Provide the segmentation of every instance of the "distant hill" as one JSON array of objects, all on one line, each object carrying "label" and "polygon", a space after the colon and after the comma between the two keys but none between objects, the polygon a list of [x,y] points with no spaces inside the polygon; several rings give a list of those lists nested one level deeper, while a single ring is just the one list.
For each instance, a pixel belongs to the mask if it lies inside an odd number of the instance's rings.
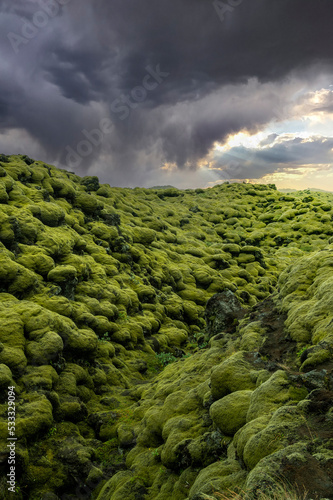
[{"label": "distant hill", "polygon": [[302,192],[306,191],[317,192],[329,193],[333,193],[333,191],[321,190],[323,189],[315,188],[308,188],[305,190],[287,189],[281,189],[278,191],[283,192]]},{"label": "distant hill", "polygon": [[148,189],[169,189],[167,188],[177,189],[174,186],[170,185],[165,185],[161,186],[153,186]]}]

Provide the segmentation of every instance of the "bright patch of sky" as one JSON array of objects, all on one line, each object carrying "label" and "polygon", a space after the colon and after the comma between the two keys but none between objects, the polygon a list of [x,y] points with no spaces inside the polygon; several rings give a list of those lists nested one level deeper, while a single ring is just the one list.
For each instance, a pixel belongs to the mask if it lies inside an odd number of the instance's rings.
[{"label": "bright patch of sky", "polygon": [[[216,142],[211,152],[209,165],[213,170],[220,171],[222,180],[235,180],[240,177],[243,171],[243,180],[251,182],[276,183],[278,188],[289,188],[304,189],[310,186],[328,190],[333,190],[333,116],[333,84],[325,88],[315,89],[311,91],[302,89],[294,94],[290,100],[288,113],[290,118],[278,121],[273,121],[254,134],[244,131],[231,135],[222,143]],[[271,163],[272,171],[261,176],[250,179],[245,176],[245,166],[250,171],[254,171],[252,162],[260,162],[264,157],[266,161],[266,166]],[[209,182],[210,186],[220,181]],[[314,151],[316,162],[311,156]]]}]

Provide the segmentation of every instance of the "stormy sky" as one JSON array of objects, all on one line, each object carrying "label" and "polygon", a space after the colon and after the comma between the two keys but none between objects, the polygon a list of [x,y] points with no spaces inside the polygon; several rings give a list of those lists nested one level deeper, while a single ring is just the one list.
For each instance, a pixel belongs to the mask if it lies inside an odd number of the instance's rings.
[{"label": "stormy sky", "polygon": [[333,0],[34,0],[2,0],[0,6],[0,154],[24,154],[82,175],[98,175],[101,181],[114,186],[148,186],[169,184],[182,188],[207,187],[226,180],[273,183],[281,188],[288,187],[300,189],[311,187],[333,190]]}]

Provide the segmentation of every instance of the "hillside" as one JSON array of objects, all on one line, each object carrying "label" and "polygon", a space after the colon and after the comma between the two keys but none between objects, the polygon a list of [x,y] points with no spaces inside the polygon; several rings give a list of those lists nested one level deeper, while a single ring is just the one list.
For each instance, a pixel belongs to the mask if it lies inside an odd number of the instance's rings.
[{"label": "hillside", "polygon": [[260,490],[271,491],[280,479],[309,492],[308,499],[333,498],[333,225],[333,193],[302,191],[280,194],[273,185],[223,184],[210,189],[180,190],[171,187],[123,189],[99,183],[97,177],[82,177],[24,156],[0,156],[0,471],[0,498],[14,498],[7,488],[8,459],[7,388],[15,385],[16,409],[15,449],[16,499],[40,500],[89,498],[100,500],[218,500],[230,490],[242,489],[254,500]]}]

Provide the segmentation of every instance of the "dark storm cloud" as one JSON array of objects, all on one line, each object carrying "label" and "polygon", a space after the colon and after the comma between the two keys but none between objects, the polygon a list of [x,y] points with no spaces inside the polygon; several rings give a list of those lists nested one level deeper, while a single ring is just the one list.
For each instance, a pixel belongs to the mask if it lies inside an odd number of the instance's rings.
[{"label": "dark storm cloud", "polygon": [[[67,10],[73,31],[65,36],[51,52],[58,54],[56,64],[49,64],[48,57],[43,62],[64,96],[73,96],[74,89],[80,96],[82,83],[79,77],[76,81],[69,73],[73,71],[85,77],[97,99],[104,100],[113,96],[116,91],[128,92],[142,80],[147,65],[160,65],[162,70],[170,72],[173,76],[159,91],[150,97],[157,103],[196,98],[223,84],[241,82],[252,76],[264,81],[280,79],[294,69],[299,70],[319,61],[327,66],[332,64],[331,48],[333,40],[331,24],[332,3],[328,0],[311,1],[263,0],[243,1],[234,11],[226,14],[224,23],[220,21],[212,2],[204,0],[185,0],[170,2],[163,0],[142,0],[138,2],[118,0],[112,2],[96,1],[93,10],[86,0],[71,0]],[[111,89],[106,87],[113,74],[117,74],[117,81]],[[87,91],[87,103],[91,97]],[[101,74],[96,78],[98,67]],[[78,43],[72,42],[76,37]]]},{"label": "dark storm cloud", "polygon": [[[86,138],[84,131],[98,130],[101,119],[109,118],[114,125],[89,155],[81,155],[74,168],[81,173],[94,169],[107,181],[125,184],[129,181],[147,182],[150,172],[167,162],[176,164],[180,168],[196,168],[198,160],[208,153],[214,142],[243,129],[254,131],[261,125],[282,117],[284,99],[288,99],[288,92],[283,87],[284,78],[292,74],[306,81],[314,77],[310,70],[316,65],[316,73],[333,71],[331,50],[333,39],[331,20],[333,9],[332,0],[269,0],[244,0],[227,12],[222,22],[213,1],[201,0],[131,0],[97,0],[93,3],[87,0],[4,0],[0,6],[2,36],[0,40],[2,70],[0,84],[0,124],[3,130],[22,129],[26,137],[30,136],[34,154],[39,147],[44,160],[65,166],[68,147],[75,152]],[[142,100],[132,98],[145,81],[150,83]],[[11,143],[3,136],[0,143],[3,152],[11,153]],[[331,111],[331,102],[320,107],[324,111]],[[152,72],[165,75],[159,79],[151,76]]]},{"label": "dark storm cloud", "polygon": [[[328,0],[292,0],[250,0],[245,0],[230,13],[226,13],[224,22],[220,21],[212,2],[205,0],[185,0],[169,2],[162,0],[146,0],[127,2],[116,0],[111,2],[97,1],[94,7],[92,21],[96,29],[91,32],[101,46],[113,48],[116,52],[109,60],[109,70],[117,72],[119,88],[125,92],[137,85],[144,75],[144,68],[149,64],[153,65],[160,64],[162,69],[171,73],[173,78],[154,96],[157,102],[174,102],[174,89],[178,98],[194,98],[218,86],[229,83],[243,82],[250,77],[257,77],[260,81],[277,80],[295,69],[299,70],[319,61],[324,64],[332,65],[332,46],[333,38],[331,26],[332,3]],[[79,59],[78,69],[85,73],[90,62]],[[67,86],[65,78],[62,85]]]},{"label": "dark storm cloud", "polygon": [[[222,84],[243,81],[252,76],[264,81],[283,77],[292,70],[303,68],[319,60],[332,65],[331,47],[333,39],[331,25],[332,4],[327,0],[322,0],[316,3],[311,0],[294,1],[280,0],[259,0],[245,1],[226,16],[225,22],[221,23],[212,2],[187,0],[168,2],[164,0],[143,0],[139,2],[125,2],[121,0],[114,0],[113,2],[97,1],[93,12],[95,29],[92,33],[101,45],[115,49],[114,57],[109,59],[109,71],[116,69],[119,79],[119,87],[124,91],[129,91],[144,75],[144,68],[149,64],[160,64],[163,70],[172,72],[173,79],[155,96],[157,100],[172,98],[175,87],[178,96],[193,97]],[[90,62],[80,58],[80,51],[78,46],[78,69],[85,73]],[[85,0],[80,10],[84,10]],[[67,86],[65,78],[62,85]]]},{"label": "dark storm cloud", "polygon": [[263,124],[270,120],[272,113],[277,113],[281,103],[278,95],[272,96],[269,88],[265,86],[259,86],[255,81],[251,84],[228,88],[212,93],[199,101],[181,105],[175,108],[173,117],[165,119],[164,126],[160,128],[160,137],[166,161],[175,163],[179,166],[183,166],[188,162],[194,163],[208,153],[213,142],[223,140],[228,134],[236,132],[244,128],[255,132],[259,124]]},{"label": "dark storm cloud", "polygon": [[0,86],[1,90],[0,95],[0,131],[3,126],[5,128],[12,125],[15,125],[15,121],[12,118],[13,114],[16,114],[18,108],[24,104],[24,98],[22,92],[19,86],[14,83],[12,83],[1,75],[0,76]]},{"label": "dark storm cloud", "polygon": [[48,61],[44,64],[45,78],[59,88],[63,96],[76,102],[82,104],[87,104],[92,101],[100,100],[107,88],[102,79],[101,75],[100,62],[93,53],[85,52],[77,53],[73,54],[71,50],[66,50],[62,49],[54,50]]}]

